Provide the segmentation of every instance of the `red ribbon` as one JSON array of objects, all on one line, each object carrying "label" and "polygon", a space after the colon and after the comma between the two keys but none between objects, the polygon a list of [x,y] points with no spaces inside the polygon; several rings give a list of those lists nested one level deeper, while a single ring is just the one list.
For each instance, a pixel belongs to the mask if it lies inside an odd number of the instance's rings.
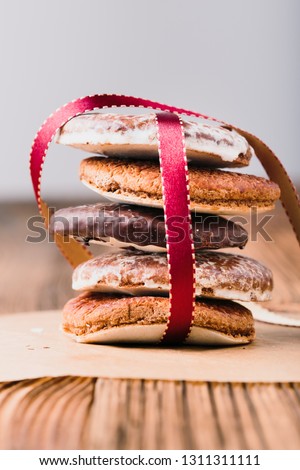
[{"label": "red ribbon", "polygon": [[[193,320],[195,289],[195,263],[194,248],[191,230],[191,219],[189,206],[188,173],[183,130],[178,116],[171,113],[157,113],[159,151],[163,193],[166,230],[170,289],[169,293],[170,303],[170,312],[166,330],[162,339],[163,343],[180,343],[188,336]],[[182,235],[179,240],[172,241],[172,224],[179,228]]]},{"label": "red ribbon", "polygon": [[[188,175],[183,134],[178,117],[170,113],[183,114],[207,119],[228,125],[222,121],[191,111],[139,98],[119,95],[95,95],[81,98],[68,103],[53,113],[42,125],[33,142],[30,158],[30,168],[33,187],[40,210],[47,222],[46,204],[41,200],[41,177],[43,164],[49,145],[58,129],[74,116],[99,108],[122,107],[138,107],[149,108],[167,112],[157,115],[160,153],[160,162],[163,181],[164,206],[166,222],[166,233],[168,237],[168,249],[170,284],[170,314],[166,330],[162,342],[171,343],[183,341],[187,336],[192,325],[194,298],[195,293],[194,284],[195,277],[194,266],[194,250],[190,227],[189,199],[188,186]],[[256,137],[240,129],[234,128],[244,136],[254,148],[258,157],[271,179],[279,184],[282,192],[282,201],[298,238],[300,241],[300,208],[295,189],[283,167],[280,161],[268,147]],[[71,264],[76,265],[89,255],[82,246],[72,241],[71,248],[64,248],[63,240],[56,242]],[[174,221],[185,231],[181,241],[171,242],[172,233],[171,226]]]}]

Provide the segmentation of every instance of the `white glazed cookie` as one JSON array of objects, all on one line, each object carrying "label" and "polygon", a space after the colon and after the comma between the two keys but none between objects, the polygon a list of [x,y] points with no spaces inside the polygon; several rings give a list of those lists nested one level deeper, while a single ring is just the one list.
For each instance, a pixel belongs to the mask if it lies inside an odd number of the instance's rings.
[{"label": "white glazed cookie", "polygon": [[[56,142],[78,148],[90,152],[98,153],[114,157],[147,158],[158,158],[157,126],[154,114],[134,115],[127,115],[92,113],[77,116],[70,120],[60,129],[56,138]],[[185,137],[188,161],[193,161],[199,165],[219,167],[236,167],[247,166],[254,152],[246,139],[231,128],[182,119]]]},{"label": "white glazed cookie", "polygon": [[[73,273],[73,289],[79,291],[93,291],[135,295],[167,295],[169,291],[169,283],[167,257],[165,253],[147,253],[127,251],[118,253],[111,253],[96,257],[78,266]],[[217,298],[246,301],[265,301],[270,299],[273,286],[272,274],[270,270],[257,261],[247,257],[227,253],[207,251],[196,253],[196,295],[208,298]]]}]

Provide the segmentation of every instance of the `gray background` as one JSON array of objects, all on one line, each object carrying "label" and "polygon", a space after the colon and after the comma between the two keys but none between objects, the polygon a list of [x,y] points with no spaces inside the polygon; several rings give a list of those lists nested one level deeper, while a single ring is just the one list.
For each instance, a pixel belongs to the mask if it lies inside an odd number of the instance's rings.
[{"label": "gray background", "polygon": [[[255,133],[268,143],[281,158],[295,182],[300,181],[298,130],[299,124],[299,24],[300,2],[291,0],[218,0],[150,0],[51,0],[1,1],[0,24],[1,64],[1,154],[0,199],[33,199],[28,167],[28,158],[31,142],[39,125],[54,109],[70,100],[87,94],[109,92],[131,94],[189,108],[218,117]],[[77,174],[82,152],[52,144],[48,156],[42,193],[49,200],[64,197],[82,199],[91,193],[79,183]],[[258,162],[253,162],[247,172],[264,174]]]}]

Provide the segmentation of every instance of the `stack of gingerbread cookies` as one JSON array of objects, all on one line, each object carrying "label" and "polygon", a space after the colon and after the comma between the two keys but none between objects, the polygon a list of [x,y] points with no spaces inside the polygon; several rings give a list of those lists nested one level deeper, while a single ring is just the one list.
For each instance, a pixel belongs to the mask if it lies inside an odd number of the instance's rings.
[{"label": "stack of gingerbread cookies", "polygon": [[[78,266],[73,272],[73,289],[82,293],[65,304],[63,312],[63,330],[80,342],[114,343],[119,342],[159,342],[166,327],[169,311],[169,283],[161,179],[159,163],[156,120],[153,114],[131,115],[92,113],[75,117],[60,129],[57,138],[58,143],[78,148],[96,155],[82,161],[80,167],[80,179],[89,188],[102,197],[95,204],[61,209],[52,216],[50,227],[52,232],[77,239],[81,243],[106,245],[105,252]],[[224,167],[233,168],[247,166],[254,152],[247,140],[231,128],[184,120],[183,125],[189,169],[192,227],[196,259],[196,299],[193,326],[185,343],[219,345],[241,344],[251,342],[255,336],[254,322],[251,312],[237,301],[264,301],[270,299],[273,284],[271,271],[257,261],[238,254],[218,251],[229,248],[243,248],[249,239],[244,227],[229,218],[235,215],[248,214],[253,206],[259,212],[271,210],[281,194],[276,184],[264,178],[219,169]],[[174,226],[175,238],[182,235]]]}]

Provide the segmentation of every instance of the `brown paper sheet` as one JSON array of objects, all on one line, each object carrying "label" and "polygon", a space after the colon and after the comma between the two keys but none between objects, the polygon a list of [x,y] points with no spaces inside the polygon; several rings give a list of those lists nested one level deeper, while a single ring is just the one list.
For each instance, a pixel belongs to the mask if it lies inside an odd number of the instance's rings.
[{"label": "brown paper sheet", "polygon": [[74,342],[62,334],[59,329],[61,318],[61,311],[45,311],[43,312],[21,313],[0,316],[0,381],[10,381],[47,376],[62,376],[69,375],[103,377],[202,381],[237,382],[300,382],[300,328],[257,323],[257,338],[253,345],[217,348],[182,347],[172,348],[147,347],[109,346],[82,344]]}]

